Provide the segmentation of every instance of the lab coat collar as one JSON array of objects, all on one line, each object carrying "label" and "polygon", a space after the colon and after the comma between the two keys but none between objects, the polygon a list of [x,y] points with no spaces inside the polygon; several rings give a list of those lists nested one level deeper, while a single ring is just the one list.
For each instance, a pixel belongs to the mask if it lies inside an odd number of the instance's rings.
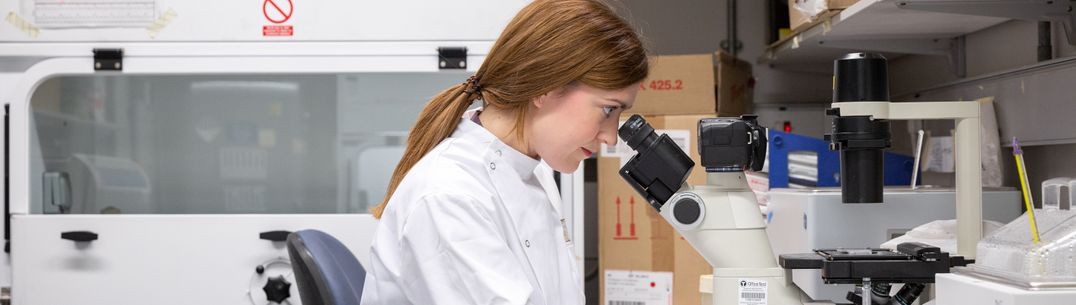
[{"label": "lab coat collar", "polygon": [[541,161],[530,157],[503,142],[488,130],[482,126],[475,123],[472,119],[481,108],[465,112],[457,129],[454,133],[452,137],[464,137],[473,136],[488,144],[490,154],[487,160],[488,166],[494,167],[506,165],[523,180],[535,179],[535,170]]}]

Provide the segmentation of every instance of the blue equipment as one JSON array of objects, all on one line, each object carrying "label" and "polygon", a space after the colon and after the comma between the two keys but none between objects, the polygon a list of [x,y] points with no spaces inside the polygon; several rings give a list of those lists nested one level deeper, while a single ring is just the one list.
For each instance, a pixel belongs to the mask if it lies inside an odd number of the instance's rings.
[{"label": "blue equipment", "polygon": [[303,304],[319,305],[359,305],[366,274],[364,269],[352,253],[337,239],[321,231],[315,230],[303,230],[292,233],[288,236],[286,244],[301,299]]},{"label": "blue equipment", "polygon": [[[769,151],[769,188],[789,188],[789,153],[797,151],[809,151],[817,154],[817,166],[818,172],[816,185],[808,186],[827,187],[833,187],[840,186],[839,177],[840,161],[838,152],[829,150],[829,144],[821,139],[769,129],[768,133]],[[883,161],[884,167],[884,185],[909,185],[911,180],[914,158],[907,156],[893,153],[885,152]]]}]

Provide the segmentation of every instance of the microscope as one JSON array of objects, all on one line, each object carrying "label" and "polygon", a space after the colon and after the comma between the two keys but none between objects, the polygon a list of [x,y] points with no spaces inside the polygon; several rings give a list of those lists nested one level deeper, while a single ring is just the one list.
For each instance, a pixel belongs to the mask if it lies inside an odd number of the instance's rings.
[{"label": "microscope", "polygon": [[746,115],[738,118],[707,118],[698,122],[698,144],[702,165],[707,172],[705,185],[684,185],[695,164],[667,135],[657,135],[652,127],[640,116],[634,114],[617,131],[627,145],[639,153],[620,168],[620,175],[668,222],[695,248],[714,269],[713,304],[740,304],[740,296],[747,290],[765,304],[803,304],[802,293],[786,276],[786,270],[778,266],[765,231],[765,224],[754,194],[748,186],[744,170],[760,171],[765,161],[766,133],[758,124],[755,116]]},{"label": "microscope", "polygon": [[[830,304],[835,300],[813,301],[790,281],[793,269],[821,269],[824,282],[835,284],[855,284],[860,288],[847,294],[848,300],[856,304],[911,304],[922,291],[925,283],[933,283],[935,273],[947,273],[951,267],[968,265],[968,261],[959,256],[951,256],[936,247],[919,243],[902,243],[896,251],[880,249],[819,249],[811,253],[781,255],[780,260],[774,257],[757,201],[746,180],[744,170],[761,171],[765,161],[767,145],[765,129],[758,124],[756,116],[746,115],[735,118],[705,118],[698,122],[698,145],[702,166],[706,171],[706,185],[688,185],[684,183],[696,164],[666,135],[658,135],[641,116],[633,115],[617,131],[630,148],[638,152],[620,170],[620,175],[713,266],[713,305],[749,304]],[[838,116],[833,122],[834,132],[828,136],[832,149],[841,151],[842,202],[882,202],[882,150],[889,146],[888,113],[883,115],[864,114],[889,109],[887,80],[875,77],[885,74],[885,59],[878,55],[857,53],[836,61],[835,87],[854,89],[849,93],[835,93],[835,107],[829,114]],[[905,284],[896,295],[889,295],[892,284]],[[838,103],[851,100],[869,101],[866,106],[856,102]],[[895,108],[899,117],[904,108]]]}]

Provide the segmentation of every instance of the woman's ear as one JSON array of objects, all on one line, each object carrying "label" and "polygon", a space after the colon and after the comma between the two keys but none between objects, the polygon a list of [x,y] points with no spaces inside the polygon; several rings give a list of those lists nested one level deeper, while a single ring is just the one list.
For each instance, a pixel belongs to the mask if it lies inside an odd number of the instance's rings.
[{"label": "woman's ear", "polygon": [[550,95],[551,94],[547,93],[537,97],[533,98],[532,103],[535,107],[540,109],[541,108],[545,107],[549,102],[548,100]]},{"label": "woman's ear", "polygon": [[538,108],[542,108],[560,102],[567,93],[571,88],[567,86],[565,86],[546,93],[533,99],[532,102],[533,105]]}]

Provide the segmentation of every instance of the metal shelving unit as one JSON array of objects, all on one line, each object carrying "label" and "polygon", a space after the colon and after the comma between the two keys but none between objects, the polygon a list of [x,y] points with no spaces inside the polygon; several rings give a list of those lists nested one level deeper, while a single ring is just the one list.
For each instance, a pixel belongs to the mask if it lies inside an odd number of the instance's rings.
[{"label": "metal shelving unit", "polygon": [[946,56],[961,80],[896,96],[896,100],[924,101],[941,100],[972,100],[986,96],[994,96],[999,121],[1002,138],[1018,137],[1027,145],[1076,144],[1076,130],[1070,126],[1070,116],[1076,109],[1076,99],[1071,94],[1071,80],[1076,74],[1076,58],[1062,58],[996,73],[964,78],[964,36],[1013,19],[1056,22],[1064,25],[1069,44],[1076,42],[1076,1],[1032,0],[861,0],[845,10],[820,16],[812,24],[769,46],[758,62],[781,70],[832,73],[832,61],[848,52],[863,51],[881,52],[891,59],[907,54]]},{"label": "metal shelving unit", "polygon": [[[962,71],[963,35],[974,32],[1005,22],[1010,18],[933,12],[907,8],[909,1],[887,0],[862,0],[844,10],[821,16],[812,24],[788,37],[769,46],[758,62],[780,69],[820,72],[827,72],[832,69],[832,61],[845,53],[853,51],[867,51],[880,52],[892,58],[904,54],[920,54],[948,56],[958,71]],[[926,1],[939,3],[943,1]]]}]

